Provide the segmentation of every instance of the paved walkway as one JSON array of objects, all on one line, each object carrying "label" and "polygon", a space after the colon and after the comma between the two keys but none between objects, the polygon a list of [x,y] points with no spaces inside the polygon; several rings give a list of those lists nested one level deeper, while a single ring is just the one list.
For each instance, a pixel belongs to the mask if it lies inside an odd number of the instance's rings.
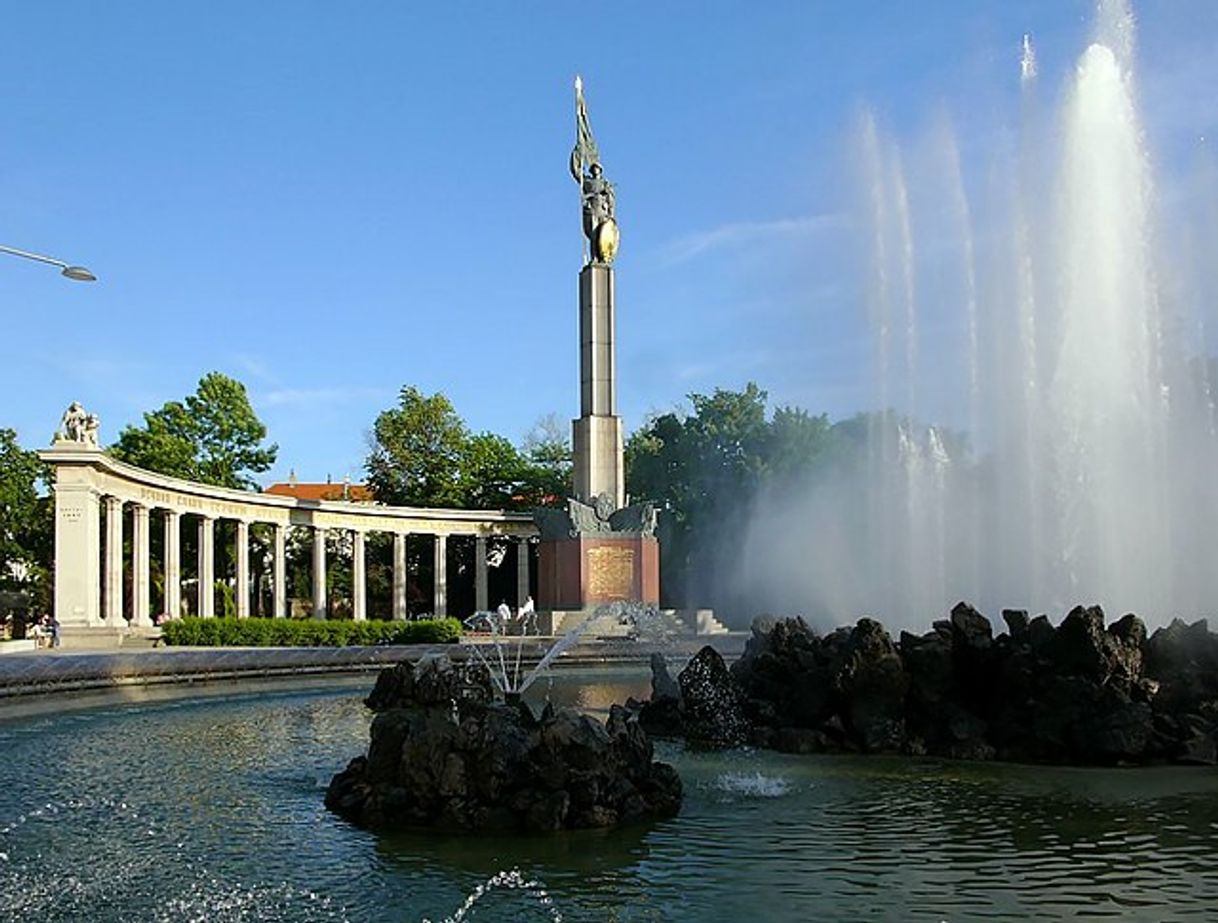
[{"label": "paved walkway", "polygon": [[[407,645],[301,648],[168,648],[136,650],[74,651],[43,650],[0,655],[0,701],[26,695],[134,685],[220,680],[272,676],[372,672],[401,661],[417,659],[429,653],[444,653],[455,659],[472,656],[463,645]],[[708,642],[731,660],[742,652],[746,635],[732,634],[680,639],[661,646],[627,641],[603,641],[576,645],[555,661],[556,668],[605,664],[646,664],[652,653],[660,650],[670,661],[685,660]],[[552,639],[525,642],[521,663],[530,666],[538,661],[552,645]],[[510,638],[506,643],[515,658],[516,642]]]}]

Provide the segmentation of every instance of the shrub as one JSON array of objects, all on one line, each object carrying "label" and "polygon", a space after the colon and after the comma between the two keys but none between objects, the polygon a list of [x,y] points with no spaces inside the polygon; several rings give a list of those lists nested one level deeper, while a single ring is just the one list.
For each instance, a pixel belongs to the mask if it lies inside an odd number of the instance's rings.
[{"label": "shrub", "polygon": [[188,617],[169,621],[162,626],[162,636],[166,645],[183,646],[283,646],[336,647],[340,646],[425,643],[455,643],[461,636],[461,624],[455,618],[412,621],[333,621],[257,618],[208,618]]}]

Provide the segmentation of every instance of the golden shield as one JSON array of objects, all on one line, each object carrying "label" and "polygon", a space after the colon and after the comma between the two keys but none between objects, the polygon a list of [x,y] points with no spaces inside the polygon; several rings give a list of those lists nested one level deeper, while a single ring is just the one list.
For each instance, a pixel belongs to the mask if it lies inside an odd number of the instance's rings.
[{"label": "golden shield", "polygon": [[610,217],[601,223],[596,229],[594,235],[594,252],[597,260],[606,263],[611,263],[615,257],[620,243],[620,235],[617,223]]}]

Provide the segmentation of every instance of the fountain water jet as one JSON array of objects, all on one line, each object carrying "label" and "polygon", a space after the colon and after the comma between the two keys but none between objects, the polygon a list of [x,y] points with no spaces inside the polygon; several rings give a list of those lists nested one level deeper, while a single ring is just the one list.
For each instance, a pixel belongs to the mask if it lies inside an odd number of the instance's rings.
[{"label": "fountain water jet", "polygon": [[[937,135],[940,198],[920,201],[926,177],[905,174],[897,147],[867,114],[862,123],[861,158],[870,271],[868,313],[874,345],[876,413],[854,461],[796,495],[762,496],[748,530],[738,586],[755,611],[799,611],[835,623],[869,612],[897,624],[920,624],[965,597],[993,611],[1008,605],[1060,612],[1081,601],[1142,614],[1153,626],[1176,615],[1199,616],[1218,596],[1218,577],[1202,551],[1218,502],[1207,482],[1218,461],[1204,375],[1197,371],[1205,347],[1197,324],[1184,320],[1194,288],[1164,256],[1153,171],[1136,103],[1133,19],[1124,1],[1101,2],[1093,40],[1080,54],[1055,117],[1057,130],[1044,130],[1032,100],[1037,82],[1034,50],[1026,39],[1020,61],[1022,144],[1005,174],[1009,215],[973,207],[951,130]],[[933,281],[939,237],[954,241],[961,285],[948,300],[918,290]],[[939,212],[948,204],[933,245],[919,246],[923,207]],[[926,423],[946,416],[967,426],[967,439]],[[954,395],[967,395],[967,412],[935,404]],[[819,524],[809,540],[807,522]]]}]

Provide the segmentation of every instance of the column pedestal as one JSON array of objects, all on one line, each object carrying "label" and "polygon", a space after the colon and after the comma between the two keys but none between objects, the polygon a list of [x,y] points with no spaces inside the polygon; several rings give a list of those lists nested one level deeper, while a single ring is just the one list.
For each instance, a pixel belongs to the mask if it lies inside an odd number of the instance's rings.
[{"label": "column pedestal", "polygon": [[631,601],[653,606],[659,605],[659,544],[655,536],[607,534],[603,537],[590,535],[553,541],[543,541],[539,548],[539,582],[537,608],[544,610],[580,610],[615,601]]},{"label": "column pedestal", "polygon": [[56,523],[55,566],[55,592],[56,616],[62,628],[94,628],[102,626],[100,606],[100,521],[98,495],[91,486],[63,484],[60,476],[55,491]]}]

